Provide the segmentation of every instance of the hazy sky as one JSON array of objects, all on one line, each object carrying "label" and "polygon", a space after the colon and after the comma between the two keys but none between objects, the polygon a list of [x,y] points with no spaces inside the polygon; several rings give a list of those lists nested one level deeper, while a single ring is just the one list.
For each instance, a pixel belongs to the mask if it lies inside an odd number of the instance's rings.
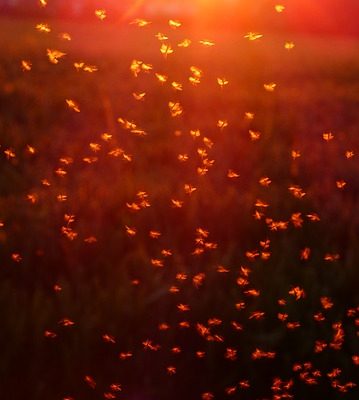
[{"label": "hazy sky", "polygon": [[[324,34],[344,34],[359,35],[359,25],[357,21],[359,14],[359,0],[276,0],[152,0],[102,0],[101,7],[108,8],[109,16],[115,13],[115,9],[132,9],[131,15],[154,17],[161,15],[182,18],[190,16],[194,18],[205,18],[223,24],[231,24],[250,28],[252,23],[254,29],[266,28],[282,30]],[[81,14],[87,9],[88,15],[92,16],[92,11],[97,8],[99,3],[93,0],[78,0],[74,1],[48,0],[47,10],[54,16],[68,14]],[[0,0],[0,12],[13,7],[18,13],[26,14],[30,9],[39,11],[42,16],[46,11],[41,11],[37,0]],[[286,8],[279,16],[274,9],[275,4],[283,4]]]}]

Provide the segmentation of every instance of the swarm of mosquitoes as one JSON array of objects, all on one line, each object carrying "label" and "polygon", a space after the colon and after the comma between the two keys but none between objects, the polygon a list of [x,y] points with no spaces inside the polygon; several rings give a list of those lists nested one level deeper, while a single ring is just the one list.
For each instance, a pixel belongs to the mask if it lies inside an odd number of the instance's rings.
[{"label": "swarm of mosquitoes", "polygon": [[[274,375],[270,389],[272,400],[295,399],[293,392],[297,380],[311,388],[325,381],[338,396],[353,392],[357,384],[343,376],[341,368],[329,364],[327,370],[317,368],[312,360],[292,363],[291,378],[285,379]],[[140,80],[142,75],[152,75],[156,85],[168,85],[173,91],[173,99],[167,103],[169,116],[176,123],[186,111],[180,100],[180,93],[186,90],[186,85],[199,86],[206,70],[194,65],[188,65],[189,76],[187,82],[172,81],[168,75],[158,71],[154,65],[134,57],[128,68],[132,80]],[[233,365],[242,358],[241,349],[231,346],[226,347],[226,338],[221,333],[221,327],[229,324],[234,331],[240,332],[246,329],[243,323],[229,321],[213,316],[206,322],[191,323],[185,319],[178,323],[180,328],[190,330],[202,340],[225,346],[223,358]],[[335,305],[331,297],[321,297],[317,312],[311,317],[318,325],[331,323],[332,337],[328,342],[318,338],[313,344],[313,353],[343,350],[346,338],[342,321],[327,322],[326,313]],[[305,224],[321,224],[321,216],[316,212],[303,214],[299,211],[292,214],[289,220],[275,220],[265,215],[269,204],[258,198],[254,205],[254,220],[263,221],[268,231],[285,231],[291,227],[299,229]],[[188,37],[176,43],[170,43],[171,32],[181,30],[182,24],[180,20],[170,19],[167,26],[167,33],[159,32],[152,39],[158,42],[158,51],[166,61],[179,49],[183,50],[193,45],[195,41]],[[95,163],[100,156],[116,158],[125,163],[137,162],[135,158],[122,147],[114,146],[105,154],[100,151],[105,143],[111,146],[113,134],[104,132],[99,137],[99,141],[87,144],[93,155],[82,160],[86,163]],[[197,151],[200,161],[194,173],[203,177],[216,167],[215,160],[211,159],[211,150],[216,146],[215,139],[206,137],[199,129],[190,129],[190,135],[199,143]],[[220,244],[212,240],[209,230],[203,227],[196,227],[192,257],[201,257],[206,253],[218,248]],[[251,283],[251,267],[242,265],[233,285],[238,285],[247,299],[261,296],[261,290]],[[181,291],[181,284],[187,281],[199,291],[206,280],[206,274],[202,272],[191,275],[186,273],[176,274],[176,281],[169,287],[169,292],[175,294]],[[304,324],[291,318],[286,310],[287,300],[279,297],[278,304],[277,323],[284,325],[289,330],[305,330]],[[168,198],[168,207],[175,209],[184,207],[202,187],[189,182],[183,182],[183,198]],[[152,206],[149,193],[140,190],[125,206],[130,216]],[[244,377],[240,378],[230,386],[224,387],[222,398],[240,397],[255,383]],[[117,121],[122,129],[145,140],[152,140],[145,128],[120,115]],[[271,241],[266,239],[259,242],[258,250],[248,250],[245,255],[249,262],[257,259],[268,260],[271,256]],[[69,212],[64,215],[64,223],[59,233],[71,241],[79,239],[79,234],[74,227],[76,216]],[[279,356],[275,351],[254,347],[250,356],[252,363],[260,363],[262,359],[273,360]],[[102,398],[109,399],[123,398],[127,382],[111,383]],[[138,345],[141,350],[156,357],[163,347],[152,338],[144,338]],[[174,255],[171,249],[162,249],[160,255],[149,260],[151,268],[161,269],[166,267],[166,260]],[[47,61],[55,67],[68,55],[55,46],[46,50]],[[81,60],[73,64],[74,73],[96,74],[100,67]],[[359,335],[359,307],[352,306],[346,310],[346,315]],[[288,289],[288,294],[298,303],[306,297],[306,288],[294,285]],[[63,102],[69,113],[81,113],[81,102],[72,98],[64,98]],[[130,22],[132,27],[148,35],[147,27],[155,22],[139,18]],[[305,189],[297,185],[288,186],[289,194],[299,200],[306,196]],[[140,227],[133,225],[124,225],[123,230],[131,240],[137,240]],[[241,39],[250,42],[266,40],[260,32],[247,32]],[[93,18],[105,24],[109,11],[104,9],[93,9]],[[215,83],[220,91],[228,90],[232,84],[225,76],[219,76]],[[176,306],[179,315],[189,315],[193,304],[179,302]],[[70,158],[62,157],[62,166],[57,168],[55,174],[61,177],[67,174],[66,166],[72,162]],[[249,313],[248,320],[265,320],[267,316],[264,310],[254,310]],[[24,59],[19,62],[21,70],[31,78],[32,60]],[[34,28],[41,34],[48,34],[53,31],[50,23],[40,22]],[[169,380],[178,373],[176,362],[171,362],[164,368]],[[221,133],[231,124],[227,119],[220,119],[212,125]],[[96,389],[96,376],[85,375],[81,384]],[[329,252],[322,256],[327,263],[334,263],[341,258],[341,254]],[[146,102],[146,91],[137,90],[132,93],[134,102]],[[133,350],[123,350],[118,356],[121,363],[136,356]],[[240,172],[235,169],[228,169],[225,179],[231,181],[240,179]],[[262,89],[270,93],[278,90],[276,82],[262,82]],[[43,340],[55,340],[61,334],[55,330],[45,330]],[[305,262],[311,257],[311,248],[305,246],[297,256]],[[216,44],[213,40],[203,39],[195,44],[211,50]],[[255,142],[261,139],[261,131],[248,130],[248,140]],[[177,155],[176,164],[186,163],[190,156],[184,151]],[[270,177],[264,175],[258,183],[265,188],[270,188],[272,181]],[[70,327],[77,323],[64,316],[59,322],[59,326]],[[147,234],[150,239],[156,241],[163,233],[153,228]],[[335,141],[335,133],[321,132],[323,142]],[[218,398],[213,391],[209,390],[199,395],[202,400]],[[115,344],[117,338],[105,332],[101,339],[106,343]],[[72,41],[72,33],[62,31],[57,40]],[[295,51],[295,43],[287,40],[283,45],[283,51]],[[16,157],[16,150],[9,148],[2,151],[9,160]],[[347,184],[345,180],[340,179],[333,183],[338,190],[343,190]],[[359,366],[359,354],[349,354],[354,368]],[[193,356],[201,360],[207,357],[206,351],[198,349]],[[352,149],[346,149],[342,159],[351,159],[356,155]],[[21,263],[24,256],[18,252],[11,255],[13,262]],[[224,275],[230,271],[229,267],[218,265],[216,273]],[[26,200],[32,203],[39,201],[36,193],[28,193]],[[293,149],[290,155],[294,161],[302,156],[301,151]],[[283,13],[286,9],[285,5],[275,4],[273,12]],[[174,329],[164,321],[157,328],[161,331]],[[255,113],[248,110],[243,117],[249,121],[255,119]],[[176,346],[170,350],[174,354],[186,352],[186,348]],[[239,312],[247,307],[246,302],[238,302],[234,306]],[[82,239],[89,244],[97,242],[95,234]],[[67,202],[67,194],[57,194],[57,202]],[[38,151],[34,146],[28,145],[26,151],[33,155]],[[50,179],[44,179],[39,183],[44,187],[52,186]],[[47,7],[48,0],[39,0],[39,7]],[[74,397],[63,394],[63,400],[78,400]],[[53,291],[60,292],[63,288],[57,283]],[[140,285],[139,280],[133,280],[134,285]]]}]

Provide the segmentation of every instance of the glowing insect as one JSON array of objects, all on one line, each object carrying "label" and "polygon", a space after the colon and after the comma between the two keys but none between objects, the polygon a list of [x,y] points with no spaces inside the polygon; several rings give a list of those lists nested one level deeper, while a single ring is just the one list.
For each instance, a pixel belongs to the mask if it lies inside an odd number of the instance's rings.
[{"label": "glowing insect", "polygon": [[227,120],[223,120],[221,119],[217,121],[217,127],[221,129],[222,130],[227,127],[229,126],[227,125],[229,125]]},{"label": "glowing insect", "polygon": [[179,47],[186,48],[187,48],[191,45],[192,41],[189,39],[185,39],[176,45]]},{"label": "glowing insect", "polygon": [[207,47],[212,47],[216,44],[213,41],[206,39],[202,40],[200,40],[199,43],[204,46]]},{"label": "glowing insect", "polygon": [[177,91],[182,91],[183,89],[183,85],[181,83],[173,81],[171,84],[172,88]]},{"label": "glowing insect", "polygon": [[168,36],[167,35],[160,32],[158,32],[155,36],[160,42],[168,40]]},{"label": "glowing insect", "polygon": [[176,102],[170,101],[168,104],[169,109],[172,117],[177,117],[183,114],[183,109],[180,103],[178,102]]},{"label": "glowing insect", "polygon": [[185,193],[190,195],[191,194],[197,190],[197,188],[189,184],[185,184],[184,187],[184,189]]},{"label": "glowing insect", "polygon": [[284,48],[287,50],[291,50],[295,47],[295,43],[291,41],[287,41],[286,43],[285,41]]},{"label": "glowing insect", "polygon": [[255,115],[253,112],[245,112],[245,118],[248,120],[253,120]]},{"label": "glowing insect", "polygon": [[281,4],[277,4],[279,5],[275,5],[275,10],[276,12],[281,13],[285,10],[285,6]]},{"label": "glowing insect", "polygon": [[250,41],[254,41],[259,39],[263,37],[263,34],[258,33],[254,32],[249,32],[243,37],[249,40]]},{"label": "glowing insect", "polygon": [[136,18],[138,19],[136,19],[129,23],[135,25],[142,28],[143,27],[145,27],[151,24],[151,22],[144,19]]},{"label": "glowing insect", "polygon": [[199,79],[203,77],[203,71],[199,68],[195,66],[191,66],[190,69],[191,72],[194,77]]},{"label": "glowing insect", "polygon": [[96,9],[95,11],[95,15],[99,20],[103,21],[107,17],[107,13],[105,9]]},{"label": "glowing insect", "polygon": [[27,60],[22,60],[21,63],[21,67],[24,72],[26,72],[31,71],[32,67],[32,65],[31,61]]},{"label": "glowing insect", "polygon": [[84,378],[85,383],[92,389],[95,389],[96,387],[96,382],[94,378],[92,376],[86,375]]},{"label": "glowing insect", "polygon": [[166,83],[168,79],[169,78],[165,75],[157,73],[155,73],[156,78],[157,78],[160,83]]},{"label": "glowing insect", "polygon": [[324,132],[322,136],[324,140],[325,141],[327,141],[328,142],[334,139],[334,137],[333,133],[329,132],[325,133]]},{"label": "glowing insect", "polygon": [[176,29],[182,26],[182,23],[179,21],[178,20],[174,20],[170,19],[168,22],[169,26],[173,29]]},{"label": "glowing insect", "polygon": [[40,32],[47,33],[51,32],[51,29],[49,25],[45,23],[39,23],[36,25],[36,29]]},{"label": "glowing insect", "polygon": [[270,83],[267,83],[263,85],[264,89],[269,92],[274,92],[275,88],[276,90],[277,84],[273,82]]},{"label": "glowing insect", "polygon": [[250,130],[249,131],[250,138],[252,141],[256,141],[259,140],[261,136],[261,132]]},{"label": "glowing insect", "polygon": [[132,94],[135,100],[139,101],[143,101],[145,99],[146,93],[144,92],[137,93],[135,92]]},{"label": "glowing insect", "polygon": [[344,189],[347,184],[347,182],[343,180],[338,180],[337,182],[336,180],[336,185],[338,189]]},{"label": "glowing insect", "polygon": [[234,178],[238,178],[240,175],[238,173],[231,169],[229,169],[227,173],[227,177],[232,179]]},{"label": "glowing insect", "polygon": [[229,81],[225,78],[217,78],[217,82],[220,87],[222,88],[229,84]]},{"label": "glowing insect", "polygon": [[162,43],[161,48],[160,46],[160,51],[163,56],[166,57],[171,54],[173,54],[174,51],[170,44]]},{"label": "glowing insect", "polygon": [[71,41],[72,39],[71,35],[67,32],[62,32],[64,33],[60,33],[59,36],[60,39],[68,41]]},{"label": "glowing insect", "polygon": [[78,113],[80,112],[80,110],[79,106],[74,100],[70,99],[66,99],[66,102],[69,108]]},{"label": "glowing insect", "polygon": [[63,52],[55,49],[47,49],[47,55],[50,62],[54,64],[58,64],[59,63],[59,59],[63,58],[67,54]]},{"label": "glowing insect", "polygon": [[185,202],[175,199],[171,199],[171,203],[173,208],[182,208],[184,203]]}]

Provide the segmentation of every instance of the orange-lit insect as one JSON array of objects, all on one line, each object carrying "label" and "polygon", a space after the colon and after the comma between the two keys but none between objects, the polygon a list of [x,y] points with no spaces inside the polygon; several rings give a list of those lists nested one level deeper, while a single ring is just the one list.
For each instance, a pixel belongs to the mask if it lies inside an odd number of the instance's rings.
[{"label": "orange-lit insect", "polygon": [[291,41],[287,41],[289,42],[285,42],[284,47],[287,50],[291,50],[295,47],[295,43]]},{"label": "orange-lit insect", "polygon": [[90,375],[86,375],[84,378],[85,383],[92,389],[95,389],[96,387],[96,383],[95,379],[91,376]]},{"label": "orange-lit insect", "polygon": [[187,48],[191,45],[192,41],[189,39],[184,39],[182,42],[178,43],[177,47],[178,45],[178,47]]},{"label": "orange-lit insect", "polygon": [[199,43],[204,46],[207,47],[211,47],[215,45],[215,43],[213,41],[206,39],[202,40],[200,40]]},{"label": "orange-lit insect", "polygon": [[243,37],[247,38],[250,42],[251,41],[257,40],[263,37],[263,35],[259,33],[253,32],[249,32]]},{"label": "orange-lit insect", "polygon": [[50,62],[54,64],[58,64],[60,59],[67,55],[63,52],[59,50],[51,49],[47,49],[47,55]]},{"label": "orange-lit insect", "polygon": [[168,104],[170,112],[172,117],[177,117],[183,114],[183,109],[180,103],[178,102],[176,102],[170,101]]},{"label": "orange-lit insect", "polygon": [[277,84],[273,82],[270,83],[266,83],[263,85],[265,90],[269,92],[274,92],[275,88],[276,90]]},{"label": "orange-lit insect", "polygon": [[64,33],[60,33],[59,36],[60,39],[68,41],[71,41],[72,39],[71,35],[67,32],[62,32]]},{"label": "orange-lit insect", "polygon": [[285,6],[281,4],[277,4],[276,6],[275,4],[275,10],[276,12],[281,13],[285,10]]},{"label": "orange-lit insect", "polygon": [[142,28],[143,27],[145,27],[151,24],[151,22],[147,20],[138,18],[129,23],[135,25]]},{"label": "orange-lit insect", "polygon": [[103,21],[107,17],[107,13],[105,9],[96,9],[95,11],[95,15],[99,20]]},{"label": "orange-lit insect", "polygon": [[70,99],[66,99],[66,102],[69,108],[78,113],[80,112],[80,110],[79,106],[74,100]]},{"label": "orange-lit insect", "polygon": [[40,32],[47,33],[51,32],[51,29],[49,25],[45,23],[40,23],[38,24],[37,24],[35,28]]},{"label": "orange-lit insect", "polygon": [[27,60],[22,60],[21,63],[21,67],[24,72],[26,72],[31,71],[32,67],[32,65],[31,61]]},{"label": "orange-lit insect", "polygon": [[163,42],[160,48],[160,51],[163,56],[166,57],[171,54],[173,54],[174,51],[171,45],[164,43]]},{"label": "orange-lit insect", "polygon": [[169,26],[174,29],[176,29],[182,26],[182,23],[180,21],[176,20],[174,20],[170,19],[168,22]]}]

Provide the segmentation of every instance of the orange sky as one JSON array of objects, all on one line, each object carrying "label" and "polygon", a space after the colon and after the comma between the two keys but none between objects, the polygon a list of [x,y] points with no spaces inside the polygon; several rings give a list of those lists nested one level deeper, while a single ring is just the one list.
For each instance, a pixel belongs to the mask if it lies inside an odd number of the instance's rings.
[{"label": "orange sky", "polygon": [[[349,34],[359,36],[359,26],[357,19],[359,12],[359,0],[353,0],[254,0],[101,0],[101,7],[109,9],[109,16],[119,12],[126,15],[130,18],[134,15],[139,16],[146,16],[154,18],[159,16],[183,18],[189,17],[225,28],[238,28],[258,30],[283,31],[297,31],[305,33],[332,34]],[[76,0],[76,2],[64,2],[60,0],[52,0],[48,4],[47,10],[52,16],[69,15],[74,13],[92,15],[92,10],[99,7],[99,2],[92,0]],[[31,13],[42,13],[35,0],[0,0],[0,11],[9,11],[9,4],[13,4],[14,9],[21,14],[31,11]],[[280,15],[273,9],[276,4],[283,4],[286,8]]]}]

